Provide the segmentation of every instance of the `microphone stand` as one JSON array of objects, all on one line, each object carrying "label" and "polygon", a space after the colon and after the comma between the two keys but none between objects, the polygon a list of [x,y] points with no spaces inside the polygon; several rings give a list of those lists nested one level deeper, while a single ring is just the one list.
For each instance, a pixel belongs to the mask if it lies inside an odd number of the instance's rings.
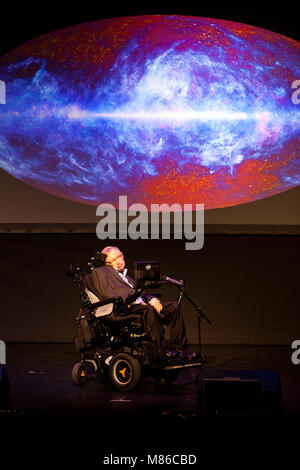
[{"label": "microphone stand", "polygon": [[[198,333],[198,348],[199,358],[202,363],[203,363],[207,362],[206,355],[202,353],[201,329],[201,318],[203,317],[207,322],[207,323],[211,324],[212,322],[204,313],[200,308],[190,297],[184,290],[184,284],[183,282],[182,286],[177,285],[178,288],[179,286],[181,296],[183,295],[195,308],[197,311]],[[182,386],[184,387],[188,385],[195,384],[197,385],[199,377],[199,366],[197,369],[197,373],[195,379],[185,383]]]},{"label": "microphone stand", "polygon": [[184,286],[185,282],[183,281],[178,281],[164,276],[163,279],[165,280],[157,281],[148,281],[146,288],[154,285],[158,286],[158,285],[162,286],[167,283],[172,285],[178,287],[180,291],[179,297],[177,303],[179,304],[181,301],[183,296],[194,306],[197,311],[198,333],[198,346],[199,358],[201,362],[206,362],[206,356],[202,352],[201,329],[201,320],[202,316],[210,325],[212,322],[204,313],[200,308],[191,298],[184,290]]},{"label": "microphone stand", "polygon": [[207,322],[207,323],[211,324],[212,322],[204,313],[200,308],[191,298],[184,290],[184,284],[180,285],[173,283],[172,284],[177,286],[180,290],[180,297],[181,299],[182,295],[194,306],[197,311],[198,332],[198,347],[199,357],[202,362],[206,362],[206,357],[202,352],[201,330],[201,317],[203,317]]}]

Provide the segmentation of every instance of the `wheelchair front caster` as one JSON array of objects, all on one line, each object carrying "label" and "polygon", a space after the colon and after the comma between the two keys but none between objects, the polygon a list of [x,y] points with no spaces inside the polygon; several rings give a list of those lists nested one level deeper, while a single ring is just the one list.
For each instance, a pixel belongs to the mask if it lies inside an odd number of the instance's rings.
[{"label": "wheelchair front caster", "polygon": [[126,353],[119,353],[114,356],[109,365],[109,377],[113,386],[118,390],[127,391],[134,388],[138,383],[141,377],[141,366],[138,360]]},{"label": "wheelchair front caster", "polygon": [[72,371],[72,378],[73,382],[77,385],[83,385],[81,384],[87,383],[86,382],[88,378],[88,373],[87,368],[85,364],[81,362],[74,364]]}]

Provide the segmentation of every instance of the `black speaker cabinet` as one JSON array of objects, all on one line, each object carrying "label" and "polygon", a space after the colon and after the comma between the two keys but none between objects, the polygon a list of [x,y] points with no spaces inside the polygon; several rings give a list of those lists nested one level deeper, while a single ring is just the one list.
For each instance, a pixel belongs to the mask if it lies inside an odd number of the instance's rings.
[{"label": "black speaker cabinet", "polygon": [[273,370],[215,370],[203,369],[199,375],[197,390],[198,409],[201,414],[208,416],[275,416],[281,414],[281,391],[280,380],[278,372]]},{"label": "black speaker cabinet", "polygon": [[4,366],[0,364],[0,410],[1,408],[5,408],[8,406],[10,389],[9,380],[6,372]]}]

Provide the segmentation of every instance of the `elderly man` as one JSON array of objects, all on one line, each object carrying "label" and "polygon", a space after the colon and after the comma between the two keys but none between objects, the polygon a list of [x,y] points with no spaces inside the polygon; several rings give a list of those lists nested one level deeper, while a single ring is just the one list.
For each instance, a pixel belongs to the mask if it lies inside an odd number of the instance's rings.
[{"label": "elderly man", "polygon": [[[130,313],[141,313],[143,316],[146,334],[153,342],[156,356],[170,357],[171,358],[191,354],[186,348],[186,332],[180,306],[174,301],[161,301],[147,293],[142,293],[140,297],[130,306]],[[117,247],[112,246],[108,246],[100,252],[106,256],[104,266],[93,269],[92,276],[94,287],[100,300],[104,300],[114,297],[122,297],[124,301],[129,295],[134,294],[134,281],[127,275],[127,271],[123,254]],[[170,337],[167,343],[164,337],[164,325],[169,325],[170,329]]]}]

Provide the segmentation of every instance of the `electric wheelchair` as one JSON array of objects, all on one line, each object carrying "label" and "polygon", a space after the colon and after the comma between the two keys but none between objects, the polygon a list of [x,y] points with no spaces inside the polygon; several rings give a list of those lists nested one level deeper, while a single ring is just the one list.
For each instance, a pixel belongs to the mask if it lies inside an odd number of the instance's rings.
[{"label": "electric wheelchair", "polygon": [[67,272],[67,276],[73,279],[77,286],[80,299],[80,310],[75,319],[75,330],[74,345],[76,350],[80,355],[80,361],[73,366],[72,373],[72,379],[75,384],[81,385],[87,382],[91,369],[93,374],[109,380],[116,390],[127,391],[136,387],[142,377],[151,377],[158,383],[170,384],[176,380],[181,368],[200,366],[200,362],[191,363],[169,360],[162,362],[155,357],[153,345],[145,333],[143,319],[140,314],[131,314],[128,307],[140,296],[143,289],[138,289],[124,301],[121,297],[116,297],[100,302],[93,292],[93,285],[91,272],[100,253],[96,253],[89,264],[89,271],[85,272],[79,267],[70,266]]}]

